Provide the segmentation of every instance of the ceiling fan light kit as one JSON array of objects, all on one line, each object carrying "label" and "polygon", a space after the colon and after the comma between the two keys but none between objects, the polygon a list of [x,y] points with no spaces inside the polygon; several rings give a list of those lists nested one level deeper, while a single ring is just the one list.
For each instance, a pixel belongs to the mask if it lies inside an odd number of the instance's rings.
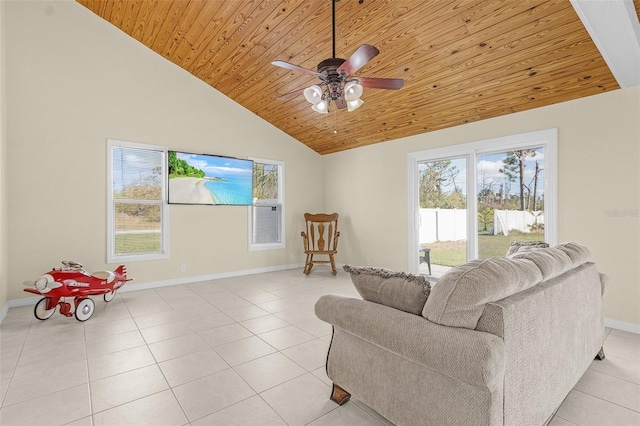
[{"label": "ceiling fan light kit", "polygon": [[[370,78],[363,78],[353,77],[353,74],[363,67],[373,58],[379,54],[379,50],[374,46],[363,44],[346,60],[341,58],[336,58],[335,49],[336,42],[335,37],[335,5],[340,0],[332,0],[332,32],[333,56],[320,62],[315,71],[294,65],[284,61],[272,61],[273,65],[315,76],[322,81],[303,90],[303,94],[306,100],[312,104],[311,108],[317,112],[327,114],[332,100],[338,109],[346,108],[350,113],[365,103],[359,98],[363,95],[363,87],[397,90],[404,86],[404,79]],[[279,99],[288,99],[290,94],[279,97]]]}]

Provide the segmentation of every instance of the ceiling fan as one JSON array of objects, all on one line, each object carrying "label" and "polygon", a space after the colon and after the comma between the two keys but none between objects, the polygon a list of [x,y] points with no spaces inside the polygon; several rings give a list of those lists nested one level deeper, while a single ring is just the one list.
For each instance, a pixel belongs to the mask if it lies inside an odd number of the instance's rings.
[{"label": "ceiling fan", "polygon": [[286,94],[277,99],[284,100],[303,92],[305,97],[312,105],[313,110],[322,113],[328,112],[330,102],[333,101],[339,109],[347,108],[350,112],[361,106],[363,102],[360,98],[364,87],[368,88],[397,90],[403,87],[404,79],[397,79],[362,77],[356,77],[352,75],[364,66],[380,52],[376,47],[366,44],[361,45],[347,60],[336,57],[336,36],[335,13],[336,3],[340,0],[332,0],[332,36],[333,46],[332,57],[324,60],[319,63],[316,71],[278,60],[272,62],[273,65],[315,76],[321,80],[318,84]]}]

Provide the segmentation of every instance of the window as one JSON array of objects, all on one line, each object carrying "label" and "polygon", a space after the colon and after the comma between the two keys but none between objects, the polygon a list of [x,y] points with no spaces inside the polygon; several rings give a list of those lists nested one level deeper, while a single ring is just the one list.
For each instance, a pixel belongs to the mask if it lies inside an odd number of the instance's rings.
[{"label": "window", "polygon": [[557,227],[555,194],[556,182],[557,130],[553,129],[412,153],[408,157],[409,180],[410,246],[409,270],[439,277],[450,268],[472,259],[504,256],[511,241],[545,241],[550,244],[556,244]]},{"label": "window", "polygon": [[128,261],[168,258],[168,210],[166,202],[165,180],[166,148],[116,140],[108,140],[108,208],[107,263],[118,263]]},{"label": "window", "polygon": [[253,170],[253,204],[250,208],[249,219],[249,250],[263,250],[284,248],[284,162],[259,159],[253,159],[254,163]]}]

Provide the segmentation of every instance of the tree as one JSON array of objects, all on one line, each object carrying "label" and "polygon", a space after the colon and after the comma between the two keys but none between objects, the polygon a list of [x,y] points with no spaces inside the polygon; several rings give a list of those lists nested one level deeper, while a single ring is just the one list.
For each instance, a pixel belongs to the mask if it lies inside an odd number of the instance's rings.
[{"label": "tree", "polygon": [[168,159],[169,177],[192,177],[201,178],[205,177],[205,172],[202,170],[194,167],[190,165],[184,160],[177,158],[176,152],[170,150],[168,154]]},{"label": "tree", "polygon": [[502,160],[504,167],[499,170],[499,172],[504,174],[508,179],[510,181],[515,181],[517,178],[519,182],[520,200],[520,211],[525,211],[525,198],[524,194],[526,187],[524,183],[525,162],[528,157],[535,157],[536,153],[535,149],[526,149],[524,150],[509,151],[506,157]]},{"label": "tree", "polygon": [[[143,175],[142,171],[139,178],[126,185],[118,192],[114,193],[114,198],[128,200],[162,200],[161,179],[161,167],[153,167],[150,174]],[[116,213],[119,213],[140,218],[148,222],[159,222],[161,212],[157,205],[144,203],[116,203]]]},{"label": "tree", "polygon": [[478,212],[478,217],[479,221],[483,224],[483,231],[488,231],[488,226],[486,226],[490,223],[493,223],[494,219],[494,210],[490,208],[484,208],[482,211]]},{"label": "tree", "polygon": [[254,198],[263,200],[266,199],[278,199],[278,166],[276,165],[266,164],[254,162],[253,172],[254,186]]},{"label": "tree", "polygon": [[[423,167],[420,172],[419,189],[420,203],[420,207],[425,208],[466,208],[466,198],[458,184],[456,178],[460,172],[457,167],[452,165],[450,160],[435,161],[422,163]],[[447,193],[444,189],[448,186],[453,186],[453,191]]]},{"label": "tree", "polygon": [[544,169],[540,168],[539,162],[540,161],[536,160],[535,165],[535,170],[533,180],[534,184],[533,195],[533,206],[532,210],[537,212],[537,193],[538,181],[540,173],[540,172]]},{"label": "tree", "polygon": [[496,193],[494,190],[494,187],[497,183],[495,179],[490,179],[486,170],[482,169],[479,173],[480,177],[480,188],[477,195],[478,199],[478,209],[480,210],[487,207],[492,208],[496,203],[496,201],[500,201],[500,193]]}]

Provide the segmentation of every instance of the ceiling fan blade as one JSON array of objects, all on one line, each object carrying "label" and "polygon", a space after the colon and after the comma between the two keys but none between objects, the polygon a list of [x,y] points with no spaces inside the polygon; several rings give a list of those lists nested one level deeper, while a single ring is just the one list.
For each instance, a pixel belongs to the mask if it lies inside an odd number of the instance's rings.
[{"label": "ceiling fan blade", "polygon": [[360,69],[365,65],[373,58],[379,54],[379,50],[375,47],[371,45],[363,44],[337,69],[338,72],[342,71],[346,71],[347,75],[352,75]]},{"label": "ceiling fan blade", "polygon": [[292,98],[303,93],[305,89],[306,88],[301,88],[280,96],[280,97],[277,98],[277,100],[287,100]]},{"label": "ceiling fan blade", "polygon": [[300,72],[311,75],[316,76],[319,74],[315,71],[297,66],[284,61],[277,60],[272,62],[272,66],[273,65],[287,69]]},{"label": "ceiling fan blade", "polygon": [[404,80],[402,79],[375,78],[362,77],[356,77],[360,85],[366,88],[383,89],[387,89],[396,90],[402,88],[404,85]]}]

